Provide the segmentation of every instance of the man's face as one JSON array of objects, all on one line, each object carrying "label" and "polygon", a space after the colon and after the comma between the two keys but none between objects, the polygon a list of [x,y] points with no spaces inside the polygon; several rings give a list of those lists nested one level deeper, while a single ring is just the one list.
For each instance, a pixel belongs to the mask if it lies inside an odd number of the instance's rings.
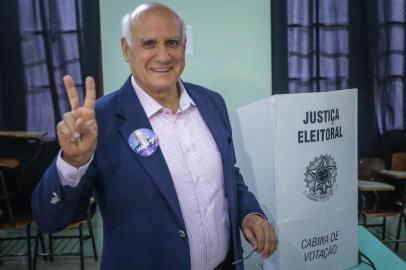
[{"label": "man's face", "polygon": [[184,68],[185,64],[185,42],[182,31],[182,22],[175,15],[168,11],[163,9],[153,9],[142,12],[131,25],[131,44],[127,44],[126,40],[122,40],[122,47],[124,55],[130,64],[133,76],[141,88],[152,95],[158,95],[164,92],[177,90],[177,83]]}]

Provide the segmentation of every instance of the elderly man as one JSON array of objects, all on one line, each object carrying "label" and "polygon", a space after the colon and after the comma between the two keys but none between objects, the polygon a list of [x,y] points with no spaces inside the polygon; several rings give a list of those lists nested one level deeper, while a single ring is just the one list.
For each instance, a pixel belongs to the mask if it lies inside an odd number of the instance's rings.
[{"label": "elderly man", "polygon": [[[58,139],[61,147],[60,154],[44,175],[32,196],[33,214],[38,225],[43,232],[54,232],[60,230],[85,211],[89,196],[94,193],[103,219],[103,249],[101,269],[174,269],[178,270],[197,269],[233,269],[231,262],[242,258],[239,227],[256,251],[266,257],[275,252],[277,241],[273,227],[266,219],[255,198],[248,190],[235,164],[235,159],[230,125],[224,101],[220,95],[203,87],[181,81],[180,77],[185,65],[185,26],[182,19],[173,11],[162,4],[143,4],[123,18],[123,35],[121,43],[124,60],[129,63],[132,74],[120,89],[95,101],[95,85],[91,78],[86,78],[86,97],[83,105],[79,104],[78,96],[71,77],[65,76],[64,81],[72,109],[57,126]],[[235,263],[235,269],[243,269],[243,262]],[[146,138],[142,143],[137,142],[136,137]]]}]

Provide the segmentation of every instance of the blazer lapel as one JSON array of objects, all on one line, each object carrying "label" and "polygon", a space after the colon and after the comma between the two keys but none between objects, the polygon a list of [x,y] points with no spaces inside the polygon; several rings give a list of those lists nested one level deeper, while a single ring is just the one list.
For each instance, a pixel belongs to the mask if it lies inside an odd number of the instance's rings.
[{"label": "blazer lapel", "polygon": [[[181,223],[184,227],[184,222],[179,202],[177,197],[175,188],[169,170],[159,146],[158,149],[150,156],[144,157],[140,156],[131,150],[136,161],[144,168],[168,203],[170,207]],[[128,139],[131,133],[136,129],[145,128],[152,130],[152,128],[148,119],[131,84],[131,80],[129,78],[119,91],[117,109],[116,113],[122,122],[121,126],[119,128],[122,138],[128,146],[129,148]]]},{"label": "blazer lapel", "polygon": [[228,139],[232,139],[227,137],[225,123],[223,123],[220,117],[221,113],[218,108],[215,107],[213,103],[209,101],[207,95],[202,95],[198,92],[199,90],[185,84],[184,84],[187,91],[190,96],[196,104],[218,147],[221,155],[225,188],[226,195],[229,201],[229,209],[231,210],[234,205],[232,201],[233,196],[228,196],[232,188],[232,172],[227,168],[233,168],[233,158],[228,154],[230,149],[228,149],[229,145]]}]

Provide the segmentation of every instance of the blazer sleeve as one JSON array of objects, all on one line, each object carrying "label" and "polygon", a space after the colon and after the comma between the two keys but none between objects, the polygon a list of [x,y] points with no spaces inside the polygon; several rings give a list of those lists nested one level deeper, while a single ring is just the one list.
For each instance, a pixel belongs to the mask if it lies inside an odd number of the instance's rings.
[{"label": "blazer sleeve", "polygon": [[56,164],[56,158],[46,171],[38,184],[34,190],[31,198],[33,218],[41,231],[47,233],[53,233],[62,230],[71,223],[79,220],[86,216],[87,211],[92,194],[92,186],[95,167],[92,160],[92,162],[77,186],[73,188],[68,186],[61,186]]}]

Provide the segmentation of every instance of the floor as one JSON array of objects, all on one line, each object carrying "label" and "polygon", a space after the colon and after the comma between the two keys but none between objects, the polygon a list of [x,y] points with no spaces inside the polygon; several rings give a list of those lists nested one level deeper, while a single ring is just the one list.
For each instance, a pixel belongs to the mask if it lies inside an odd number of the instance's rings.
[{"label": "floor", "polygon": [[[37,270],[80,270],[80,258],[77,256],[66,256],[54,257],[52,262],[48,260],[44,260],[40,255],[37,260]],[[28,262],[26,256],[19,256],[17,257],[2,257],[1,259],[0,270],[28,270]],[[54,242],[54,252],[59,253],[63,252],[66,253],[78,252],[79,248],[78,241],[75,239],[71,240],[65,239],[56,239]],[[0,254],[5,253],[23,254],[26,253],[26,242],[22,240],[17,242],[5,241],[0,242]],[[99,262],[94,259],[90,241],[84,241],[85,266],[85,270],[99,270]],[[61,234],[65,236],[77,234],[77,230],[66,230]],[[7,236],[16,236],[20,233],[14,231],[8,233]],[[100,243],[96,243],[97,247],[98,255],[100,255],[101,247]],[[48,243],[47,235],[44,235],[44,242]],[[59,232],[53,235],[56,236],[61,235]],[[31,245],[34,246],[34,240],[32,240]],[[87,235],[87,229],[83,232]]]},{"label": "floor", "polygon": [[[78,258],[70,257],[65,258],[57,258],[52,262],[39,260],[37,264],[37,270],[80,270],[80,264]],[[28,270],[27,260],[21,259],[17,259],[3,259],[3,263],[0,267],[1,270]],[[93,257],[89,257],[85,259],[85,270],[99,270],[99,262],[94,261]]]},{"label": "floor", "polygon": [[[60,257],[54,258],[54,262],[45,261],[40,258],[37,264],[37,270],[80,270],[79,258],[71,256],[72,257]],[[24,257],[16,258],[3,258],[0,266],[0,270],[27,270],[28,268],[27,261]],[[90,246],[85,247],[86,252],[85,265],[85,270],[99,270],[99,261],[95,261],[90,252]],[[393,233],[396,231],[397,219],[396,217],[394,218],[388,218],[388,224],[387,229],[389,233]],[[399,257],[406,261],[406,243],[402,243],[397,253]],[[406,240],[406,230],[402,229],[402,238]],[[394,246],[393,244],[389,244],[388,247],[393,250]],[[369,222],[374,222],[373,220],[369,220]],[[98,253],[100,254],[100,249]]]}]

